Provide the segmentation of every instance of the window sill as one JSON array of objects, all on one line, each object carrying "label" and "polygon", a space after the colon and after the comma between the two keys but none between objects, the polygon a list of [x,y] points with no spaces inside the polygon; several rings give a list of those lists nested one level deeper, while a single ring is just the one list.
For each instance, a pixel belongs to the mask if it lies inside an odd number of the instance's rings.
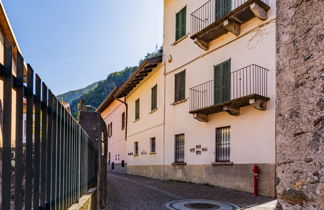
[{"label": "window sill", "polygon": [[186,166],[187,165],[186,162],[175,162],[171,164],[174,166]]},{"label": "window sill", "polygon": [[157,108],[155,109],[153,109],[153,110],[148,113],[151,114],[152,114],[158,110]]},{"label": "window sill", "polygon": [[141,119],[137,119],[132,122],[135,123],[139,121]]},{"label": "window sill", "polygon": [[211,164],[214,166],[221,166],[225,165],[229,166],[233,165],[233,162],[212,162]]},{"label": "window sill", "polygon": [[175,46],[176,45],[187,38],[188,36],[188,34],[186,34],[186,35],[177,40],[173,43],[170,45]]},{"label": "window sill", "polygon": [[150,152],[149,155],[156,155],[156,152]]},{"label": "window sill", "polygon": [[187,102],[187,99],[182,99],[184,100],[177,101],[171,104],[169,104],[173,106]]},{"label": "window sill", "polygon": [[132,155],[135,157],[136,157],[140,156],[137,154]]}]

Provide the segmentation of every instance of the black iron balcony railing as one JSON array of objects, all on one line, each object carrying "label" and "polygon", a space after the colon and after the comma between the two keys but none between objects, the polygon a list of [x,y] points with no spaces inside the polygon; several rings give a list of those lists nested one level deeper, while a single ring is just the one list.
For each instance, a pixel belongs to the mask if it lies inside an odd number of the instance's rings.
[{"label": "black iron balcony railing", "polygon": [[[267,18],[265,13],[270,9],[268,0],[209,0],[207,2],[192,13],[191,14],[191,29],[192,39],[197,39],[207,43],[228,31],[230,31],[236,35],[240,33],[239,25],[244,23],[254,17],[258,17],[263,20]],[[224,26],[223,20],[229,20]]]},{"label": "black iron balcony railing", "polygon": [[[243,98],[247,99],[251,96],[257,96],[257,98],[268,98],[268,70],[258,65],[253,64],[235,71],[231,72],[230,81],[230,87],[226,87],[219,89],[221,85],[217,84],[212,80],[196,86],[190,88],[190,113],[215,113],[215,111],[211,111],[215,106],[236,100],[236,103],[240,104],[241,103],[238,99]],[[215,91],[215,87],[217,87],[217,91]]]}]

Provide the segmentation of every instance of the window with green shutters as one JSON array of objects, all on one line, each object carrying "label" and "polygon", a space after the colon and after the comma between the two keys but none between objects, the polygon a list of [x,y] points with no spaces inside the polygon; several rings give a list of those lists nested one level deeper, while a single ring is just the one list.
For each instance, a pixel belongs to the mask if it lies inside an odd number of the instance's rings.
[{"label": "window with green shutters", "polygon": [[187,72],[183,71],[175,75],[175,102],[177,102],[185,99],[185,89],[186,73]]},{"label": "window with green shutters", "polygon": [[151,111],[156,110],[157,108],[157,85],[155,85],[151,90]]},{"label": "window with green shutters", "polygon": [[183,8],[183,9],[176,14],[176,41],[185,36],[186,34],[186,7]]},{"label": "window with green shutters", "polygon": [[215,6],[216,12],[215,10],[216,14],[215,12],[216,17],[215,20],[219,19],[223,17],[228,13],[231,11],[231,2],[233,1],[229,0],[215,0]]},{"label": "window with green shutters", "polygon": [[231,64],[230,60],[228,60],[214,67],[214,103],[217,104],[225,102],[230,100],[231,96]]},{"label": "window with green shutters", "polygon": [[137,99],[135,102],[135,120],[141,119],[140,118],[140,99]]}]

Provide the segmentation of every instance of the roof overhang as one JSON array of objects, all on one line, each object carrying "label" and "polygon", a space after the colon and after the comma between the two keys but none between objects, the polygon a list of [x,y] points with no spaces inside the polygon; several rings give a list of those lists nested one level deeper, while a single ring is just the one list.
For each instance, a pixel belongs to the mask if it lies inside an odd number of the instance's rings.
[{"label": "roof overhang", "polygon": [[96,110],[96,112],[102,113],[115,99],[115,95],[118,90],[118,87],[115,87],[111,92],[104,100],[99,106]]},{"label": "roof overhang", "polygon": [[153,69],[157,67],[160,62],[161,64],[162,60],[162,55],[160,56],[155,57],[147,59],[146,59],[130,77],[121,87],[117,92],[115,96],[118,98],[126,97],[141,81],[153,71]]}]

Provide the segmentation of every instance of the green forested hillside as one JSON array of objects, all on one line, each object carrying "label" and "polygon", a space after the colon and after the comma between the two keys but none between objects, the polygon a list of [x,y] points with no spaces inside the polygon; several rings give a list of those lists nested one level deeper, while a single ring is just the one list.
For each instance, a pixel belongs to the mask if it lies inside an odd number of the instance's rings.
[{"label": "green forested hillside", "polygon": [[[59,100],[69,102],[71,107],[71,112],[75,117],[78,110],[78,106],[79,102],[83,99],[86,105],[90,105],[97,108],[109,93],[117,86],[121,86],[128,78],[137,68],[137,66],[133,66],[129,67],[125,67],[123,70],[114,72],[108,75],[106,79],[92,84],[84,88],[78,90],[72,91],[62,94],[58,96]],[[162,48],[160,48],[151,53],[148,53],[144,58],[139,61],[139,65],[144,60],[148,58],[154,57],[162,54]]]}]

